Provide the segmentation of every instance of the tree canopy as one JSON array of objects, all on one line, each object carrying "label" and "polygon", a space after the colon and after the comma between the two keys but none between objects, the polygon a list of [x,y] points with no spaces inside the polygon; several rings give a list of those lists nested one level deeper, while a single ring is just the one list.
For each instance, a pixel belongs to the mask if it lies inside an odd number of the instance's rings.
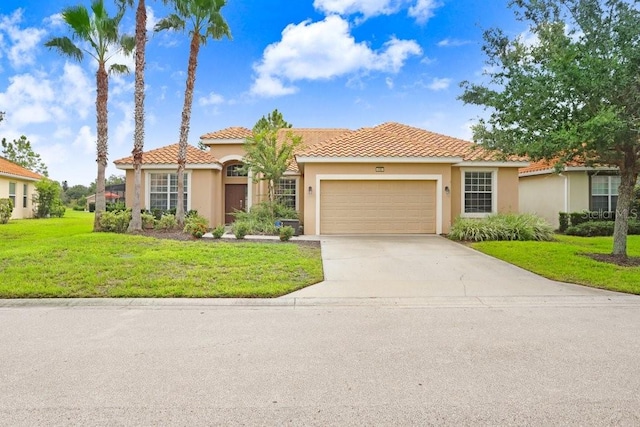
[{"label": "tree canopy", "polygon": [[27,169],[47,177],[48,175],[48,170],[40,155],[34,151],[29,140],[24,135],[10,143],[4,137],[2,140],[2,155],[7,159]]},{"label": "tree canopy", "polygon": [[495,148],[507,153],[527,156],[533,160],[546,159],[563,163],[575,159],[589,165],[605,165],[619,168],[621,177],[615,229],[613,254],[626,256],[626,239],[633,189],[640,167],[640,21],[639,0],[512,0],[510,4],[519,20],[529,24],[529,34],[510,37],[498,28],[485,31],[483,51],[486,55],[488,83],[482,84],[463,82],[464,93],[460,98],[466,103],[485,106],[490,112],[488,118],[480,120],[473,129],[474,139],[489,148]]},{"label": "tree canopy", "polygon": [[288,129],[292,127],[276,108],[272,113],[262,117],[253,128],[253,136],[245,140],[244,147],[246,153],[243,159],[245,169],[251,172],[254,182],[266,181],[268,189],[268,200],[273,203],[275,199],[275,185],[285,173],[289,164],[292,160],[294,148],[301,143],[301,138],[290,131],[281,134],[280,129]]}]

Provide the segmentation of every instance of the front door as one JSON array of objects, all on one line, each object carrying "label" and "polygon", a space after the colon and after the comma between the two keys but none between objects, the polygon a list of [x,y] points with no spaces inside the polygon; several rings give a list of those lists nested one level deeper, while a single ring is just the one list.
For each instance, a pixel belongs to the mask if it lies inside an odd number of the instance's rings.
[{"label": "front door", "polygon": [[247,184],[225,184],[225,223],[229,224],[234,221],[234,217],[232,214],[236,211],[245,211],[246,207],[247,189]]}]

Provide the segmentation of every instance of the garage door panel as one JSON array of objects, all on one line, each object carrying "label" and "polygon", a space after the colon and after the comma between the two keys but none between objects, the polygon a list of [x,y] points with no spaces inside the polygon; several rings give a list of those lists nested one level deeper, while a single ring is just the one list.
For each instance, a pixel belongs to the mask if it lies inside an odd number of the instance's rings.
[{"label": "garage door panel", "polygon": [[412,234],[435,233],[436,212],[436,181],[402,181],[396,180],[382,181],[334,181],[321,181],[320,210],[320,234]]}]

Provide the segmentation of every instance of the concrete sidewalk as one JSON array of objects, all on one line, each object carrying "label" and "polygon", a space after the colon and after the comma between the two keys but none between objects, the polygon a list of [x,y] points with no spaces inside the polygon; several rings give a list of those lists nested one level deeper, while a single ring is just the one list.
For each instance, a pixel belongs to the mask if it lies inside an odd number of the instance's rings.
[{"label": "concrete sidewalk", "polygon": [[552,281],[439,236],[323,236],[321,240],[325,281],[289,294],[282,298],[413,298],[446,297],[495,297],[518,296],[538,297],[551,296],[602,296],[619,294],[581,286]]}]

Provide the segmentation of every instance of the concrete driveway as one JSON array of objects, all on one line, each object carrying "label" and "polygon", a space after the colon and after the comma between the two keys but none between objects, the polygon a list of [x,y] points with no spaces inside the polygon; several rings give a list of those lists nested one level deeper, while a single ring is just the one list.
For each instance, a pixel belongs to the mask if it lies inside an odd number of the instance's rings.
[{"label": "concrete driveway", "polygon": [[576,296],[612,294],[608,292],[581,286],[555,282],[491,257],[439,236],[334,236],[322,238],[322,252],[325,281],[289,294],[284,297],[307,298],[391,298],[446,297],[558,296]]}]

